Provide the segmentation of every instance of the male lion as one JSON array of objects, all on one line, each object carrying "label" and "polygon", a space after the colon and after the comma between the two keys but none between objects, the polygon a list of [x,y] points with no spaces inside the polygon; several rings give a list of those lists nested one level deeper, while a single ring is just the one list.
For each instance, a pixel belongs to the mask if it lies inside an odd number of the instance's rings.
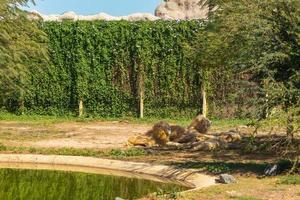
[{"label": "male lion", "polygon": [[171,127],[167,122],[161,121],[154,125],[152,129],[146,133],[146,135],[152,137],[156,143],[157,144],[161,146],[163,146],[167,144],[170,141]]},{"label": "male lion", "polygon": [[143,146],[150,147],[156,145],[163,146],[167,144],[170,140],[171,128],[169,124],[166,122],[162,121],[155,124],[152,129],[145,134],[135,136],[128,139],[127,145],[130,146]]}]

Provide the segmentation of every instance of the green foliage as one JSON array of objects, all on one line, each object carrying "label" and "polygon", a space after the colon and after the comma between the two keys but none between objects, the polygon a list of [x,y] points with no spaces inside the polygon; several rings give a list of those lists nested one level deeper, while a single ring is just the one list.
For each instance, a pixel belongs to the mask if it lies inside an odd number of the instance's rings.
[{"label": "green foliage", "polygon": [[[299,26],[300,20],[300,2],[296,0],[255,0],[251,1],[243,0],[236,1],[232,0],[224,1],[212,1],[219,5],[219,9],[213,14],[207,30],[212,42],[208,49],[206,55],[211,59],[204,59],[210,63],[204,63],[200,60],[202,65],[211,66],[215,69],[218,65],[222,65],[234,73],[229,74],[230,77],[236,77],[235,80],[240,80],[241,87],[236,87],[241,90],[242,97],[250,100],[247,106],[249,112],[249,116],[261,120],[273,114],[280,119],[284,116],[288,135],[292,135],[299,130],[300,84],[300,78],[299,74],[300,64],[300,30]],[[202,50],[201,46],[203,37],[200,33],[196,48],[200,53]],[[254,106],[256,109],[249,109]],[[208,53],[213,51],[213,55]]]},{"label": "green foliage", "polygon": [[[53,22],[41,23],[41,27],[48,35],[50,60],[52,64],[42,72],[32,69],[30,76],[30,83],[26,84],[30,91],[25,96],[25,112],[31,114],[47,114],[58,115],[75,114],[78,110],[78,100],[83,100],[86,118],[91,116],[108,117],[137,116],[138,102],[139,77],[143,76],[143,81],[145,93],[145,114],[152,117],[187,116],[194,116],[200,108],[199,87],[201,82],[196,69],[184,53],[183,46],[195,38],[196,33],[202,30],[203,22],[199,21],[187,21],[177,22],[173,21],[139,22],[129,22],[125,21],[113,22],[98,21],[90,22],[79,21],[75,22]],[[7,110],[12,111],[18,106],[16,96],[10,96],[6,102],[5,106]]]},{"label": "green foliage", "polygon": [[265,163],[240,163],[212,162],[188,162],[184,163],[180,163],[175,165],[182,168],[189,168],[201,170],[215,174],[230,173],[237,173],[241,172],[246,173],[252,173],[261,174],[267,166],[267,164]]},{"label": "green foliage", "polygon": [[45,43],[47,39],[46,35],[38,27],[36,22],[30,21],[26,18],[26,13],[18,8],[19,5],[25,5],[29,0],[1,0],[0,5],[0,79],[0,105],[11,103],[9,98],[5,95],[9,94],[14,97],[14,103],[19,107],[23,107],[24,97],[25,93],[27,93],[30,80],[29,70],[41,71],[42,68],[40,64],[47,61],[47,55]]},{"label": "green foliage", "polygon": [[281,177],[279,181],[278,180],[278,184],[291,185],[300,185],[300,176],[298,175],[291,175],[287,176]]},{"label": "green foliage", "polygon": [[147,152],[145,150],[136,148],[131,148],[127,150],[115,149],[114,149],[109,152],[108,153],[109,156],[119,158],[133,157],[138,156],[143,156],[147,155]]},{"label": "green foliage", "polygon": [[156,191],[156,196],[157,196],[163,199],[174,200],[178,199],[180,196],[179,192],[182,192],[177,188],[176,187],[174,188],[169,190],[165,190],[161,189],[157,192]]}]

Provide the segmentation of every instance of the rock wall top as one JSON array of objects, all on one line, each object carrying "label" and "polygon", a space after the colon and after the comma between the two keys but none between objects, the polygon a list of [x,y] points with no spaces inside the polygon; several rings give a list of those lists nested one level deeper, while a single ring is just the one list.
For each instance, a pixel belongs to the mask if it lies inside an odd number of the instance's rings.
[{"label": "rock wall top", "polygon": [[68,12],[64,13],[61,15],[44,15],[36,11],[33,11],[29,13],[29,18],[35,20],[42,19],[40,20],[47,21],[61,21],[68,20],[75,21],[79,20],[86,21],[103,20],[108,21],[117,21],[121,20],[134,21],[139,21],[143,20],[154,21],[160,19],[162,19],[151,14],[145,13],[136,13],[131,15],[125,16],[112,16],[105,13],[101,13],[94,15],[88,15],[84,16],[82,15],[78,15],[74,12]]},{"label": "rock wall top", "polygon": [[147,13],[136,13],[131,15],[125,16],[112,16],[105,13],[101,13],[94,15],[88,15],[84,16],[82,15],[78,15],[74,12],[67,12],[60,15],[44,15],[36,11],[29,12],[29,18],[34,20],[39,19],[46,21],[57,21],[70,20],[75,21],[79,20],[88,21],[100,20],[111,21],[125,20],[130,21],[139,21],[144,20],[153,21],[161,19],[166,20],[182,20],[203,19],[207,19],[209,12],[214,10],[217,8],[211,9],[207,3],[207,0],[166,0],[157,7],[154,15]]},{"label": "rock wall top", "polygon": [[166,20],[184,20],[201,19],[205,19],[207,18],[210,11],[210,8],[208,4],[206,4],[207,0],[165,0],[165,2],[164,2],[158,6],[155,12],[156,16]]}]

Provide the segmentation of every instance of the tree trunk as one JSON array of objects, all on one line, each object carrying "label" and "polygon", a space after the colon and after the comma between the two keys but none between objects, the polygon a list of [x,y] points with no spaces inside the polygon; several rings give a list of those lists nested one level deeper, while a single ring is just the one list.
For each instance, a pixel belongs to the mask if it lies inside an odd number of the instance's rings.
[{"label": "tree trunk", "polygon": [[140,97],[139,101],[139,105],[140,117],[141,119],[144,118],[144,92],[142,88],[140,88],[140,92],[139,97]]},{"label": "tree trunk", "polygon": [[84,106],[83,105],[83,101],[84,100],[80,99],[79,104],[79,115],[77,116],[82,117],[83,116],[83,112]]},{"label": "tree trunk", "polygon": [[24,92],[21,88],[19,100],[19,113],[20,115],[24,115],[25,106],[24,97]]},{"label": "tree trunk", "polygon": [[266,105],[264,111],[264,117],[263,115],[264,119],[267,119],[269,116],[269,104],[268,106],[269,102],[269,98],[268,100],[269,96],[267,92],[265,95],[265,103]]},{"label": "tree trunk", "polygon": [[144,85],[144,68],[143,64],[139,63],[138,66],[138,73],[137,77],[138,83],[138,88],[139,104],[138,102],[139,110],[139,116],[141,119],[144,118],[144,90],[145,92]]},{"label": "tree trunk", "polygon": [[292,143],[294,139],[294,129],[295,129],[293,124],[294,120],[293,116],[288,116],[287,120],[287,124],[286,131],[288,141]]},{"label": "tree trunk", "polygon": [[205,117],[207,117],[207,101],[206,88],[204,82],[201,87],[202,104],[202,115]]},{"label": "tree trunk", "polygon": [[21,100],[19,104],[19,109],[20,115],[24,115],[25,105],[24,100]]}]

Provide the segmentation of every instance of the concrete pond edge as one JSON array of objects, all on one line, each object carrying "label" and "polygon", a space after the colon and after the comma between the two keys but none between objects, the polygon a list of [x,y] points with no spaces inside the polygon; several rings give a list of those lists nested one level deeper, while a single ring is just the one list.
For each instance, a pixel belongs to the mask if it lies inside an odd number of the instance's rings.
[{"label": "concrete pond edge", "polygon": [[165,182],[175,182],[189,187],[193,189],[198,189],[208,187],[216,184],[216,177],[211,176],[201,173],[196,170],[179,168],[171,166],[154,164],[123,161],[89,157],[75,156],[49,155],[19,154],[0,154],[0,168],[9,168],[32,169],[41,169],[58,170],[90,173],[114,175],[138,178],[142,178],[150,180]]}]

